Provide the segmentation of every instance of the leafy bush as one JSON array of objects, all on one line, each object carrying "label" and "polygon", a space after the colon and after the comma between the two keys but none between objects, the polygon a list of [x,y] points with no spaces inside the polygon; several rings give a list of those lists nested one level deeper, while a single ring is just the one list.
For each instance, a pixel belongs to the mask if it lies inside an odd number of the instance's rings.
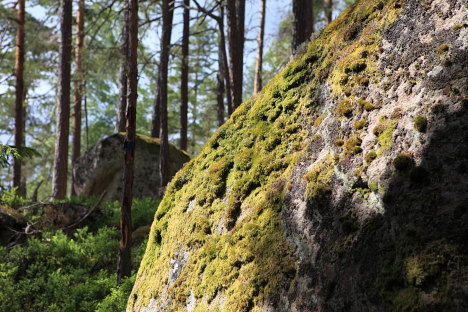
[{"label": "leafy bush", "polygon": [[[126,302],[134,282],[134,276],[144,253],[146,245],[146,239],[138,246],[134,246],[132,251],[133,265],[132,277],[125,280],[118,286],[116,277],[117,258],[120,234],[117,226],[119,217],[120,204],[116,202],[105,202],[100,205],[104,213],[70,235],[57,231],[52,230],[42,233],[41,237],[29,238],[25,245],[11,248],[0,247],[0,312],[35,311],[59,312],[72,311],[82,312],[93,311],[125,311]],[[150,224],[158,202],[153,199],[134,200],[133,211],[133,228]],[[74,198],[72,202],[93,206],[95,200],[82,198]]]}]

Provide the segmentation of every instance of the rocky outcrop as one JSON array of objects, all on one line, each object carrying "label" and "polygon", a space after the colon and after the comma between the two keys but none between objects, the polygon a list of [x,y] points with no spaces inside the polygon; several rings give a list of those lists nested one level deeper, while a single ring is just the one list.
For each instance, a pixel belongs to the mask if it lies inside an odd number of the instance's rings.
[{"label": "rocky outcrop", "polygon": [[467,8],[463,0],[402,1],[361,0],[347,10],[325,29],[279,74],[259,94],[242,105],[208,142],[202,152],[174,177],[156,213],[147,248],[126,311],[462,311],[468,309],[468,54]]},{"label": "rocky outcrop", "polygon": [[[73,169],[73,173],[75,181],[75,191],[77,195],[82,195],[100,197],[105,190],[106,192],[104,199],[120,200],[122,192],[122,179],[124,156],[123,150],[124,136],[120,134],[115,134],[106,138],[99,140],[94,146],[78,159]],[[138,135],[135,150],[135,176],[134,180],[133,193],[135,197],[155,197],[159,196],[159,140],[140,135]],[[169,154],[170,164],[169,171],[171,178],[190,159],[188,154],[172,145],[170,145]]]}]

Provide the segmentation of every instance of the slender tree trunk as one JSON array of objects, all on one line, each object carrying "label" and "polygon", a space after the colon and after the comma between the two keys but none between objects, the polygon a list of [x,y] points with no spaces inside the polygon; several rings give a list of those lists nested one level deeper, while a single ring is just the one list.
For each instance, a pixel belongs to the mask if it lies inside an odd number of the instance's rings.
[{"label": "slender tree trunk", "polygon": [[161,189],[162,191],[169,181],[169,170],[168,156],[169,152],[168,137],[168,123],[167,100],[167,91],[168,67],[170,44],[171,37],[174,6],[174,0],[162,0],[162,24],[161,55],[159,71],[160,69],[160,83],[158,87],[158,96],[160,103],[160,119],[161,123],[160,136],[160,177]]},{"label": "slender tree trunk", "polygon": [[[17,19],[16,49],[15,68],[16,83],[15,90],[15,147],[22,147],[24,143],[24,91],[24,81],[23,77],[24,67],[24,47],[25,33],[24,29],[25,21],[25,0],[18,0]],[[13,172],[13,187],[18,187],[18,195],[25,196],[26,194],[25,186],[22,182],[22,165],[20,160],[14,159]]]},{"label": "slender tree trunk", "polygon": [[222,61],[222,66],[223,76],[225,84],[225,88],[227,101],[228,113],[229,117],[232,113],[233,109],[231,94],[231,83],[229,66],[227,54],[226,49],[226,43],[224,27],[224,7],[222,3],[219,10],[220,14],[218,21],[219,33],[220,40],[219,45],[220,57]]},{"label": "slender tree trunk", "polygon": [[188,65],[189,43],[189,37],[190,33],[189,29],[190,17],[190,9],[189,11],[190,0],[184,0],[183,27],[182,50],[181,82],[181,91],[180,124],[180,149],[187,151],[187,139],[188,117],[188,76],[189,70]]},{"label": "slender tree trunk", "polygon": [[222,70],[222,62],[220,59],[219,64],[219,72],[217,75],[217,119],[218,127],[220,127],[224,122],[224,112],[225,114],[224,105],[224,76]]},{"label": "slender tree trunk", "polygon": [[129,32],[128,26],[129,27],[128,19],[129,17],[128,2],[129,1],[125,0],[123,9],[122,38],[120,50],[121,54],[120,75],[119,103],[117,111],[117,121],[115,131],[118,132],[126,132],[126,119],[127,97],[127,76],[129,51],[129,38],[128,40]]},{"label": "slender tree trunk", "polygon": [[232,99],[231,94],[231,83],[229,66],[227,54],[226,49],[226,43],[224,25],[224,19],[225,15],[224,10],[224,5],[221,3],[219,11],[220,14],[218,23],[220,40],[219,46],[219,50],[221,54],[220,57],[222,60],[222,68],[225,86],[226,95],[227,101],[228,113],[229,117],[233,111]]},{"label": "slender tree trunk", "polygon": [[[79,0],[77,16],[76,20],[77,24],[77,38],[75,54],[76,64],[75,72],[74,101],[74,105],[73,122],[72,126],[73,130],[72,155],[72,168],[80,155],[81,143],[81,112],[83,92],[83,86],[84,74],[82,64],[84,37],[84,0]],[[76,195],[74,188],[74,177],[72,174],[71,196]]]},{"label": "slender tree trunk", "polygon": [[55,152],[55,157],[53,181],[53,197],[56,199],[64,199],[66,195],[67,185],[68,151],[69,122],[70,116],[70,76],[71,68],[70,64],[71,56],[72,24],[72,0],[61,0],[61,31],[60,62],[59,85],[57,113],[57,118]]},{"label": "slender tree trunk", "polygon": [[254,87],[254,94],[257,94],[262,88],[262,74],[263,52],[264,33],[265,25],[266,4],[266,0],[261,0],[260,7],[260,28],[257,41],[258,43],[258,48],[257,53],[255,70]]},{"label": "slender tree trunk", "polygon": [[244,35],[245,4],[245,0],[227,0],[227,10],[228,32],[230,67],[230,74],[231,94],[233,109],[236,109],[242,102],[243,74]]},{"label": "slender tree trunk", "polygon": [[131,274],[131,235],[132,231],[131,222],[131,210],[133,195],[134,165],[134,159],[136,139],[136,116],[137,94],[137,80],[138,76],[137,59],[138,37],[138,0],[129,0],[129,5],[129,44],[128,73],[128,89],[126,117],[126,135],[124,145],[125,152],[124,171],[124,185],[121,210],[121,237],[119,253],[119,260],[118,277],[119,281],[124,277],[129,277]]},{"label": "slender tree trunk", "polygon": [[330,24],[332,20],[332,16],[333,0],[324,0],[325,19],[325,23],[326,25]]},{"label": "slender tree trunk", "polygon": [[156,94],[154,104],[152,119],[151,136],[151,137],[156,138],[160,138],[161,120],[160,104],[160,100],[159,96],[160,94],[159,87],[161,83],[160,72],[158,68],[158,74],[156,90]]},{"label": "slender tree trunk", "polygon": [[310,37],[314,30],[313,9],[313,2],[310,0],[293,0],[292,6],[293,10],[293,37],[292,46],[293,52],[303,43],[307,41]]}]

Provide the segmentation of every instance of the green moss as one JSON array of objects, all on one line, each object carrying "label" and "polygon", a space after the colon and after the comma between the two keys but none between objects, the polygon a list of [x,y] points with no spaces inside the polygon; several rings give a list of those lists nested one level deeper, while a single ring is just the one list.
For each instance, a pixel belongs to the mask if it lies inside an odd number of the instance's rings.
[{"label": "green moss", "polygon": [[416,130],[420,132],[425,133],[427,129],[427,118],[424,116],[419,115],[419,116],[416,117],[414,121],[414,126]]},{"label": "green moss", "polygon": [[414,164],[414,162],[412,158],[407,154],[402,154],[404,153],[397,155],[393,161],[393,164],[396,170],[399,171],[406,171],[412,168]]},{"label": "green moss", "polygon": [[[297,57],[254,98],[241,105],[209,141],[201,153],[176,175],[157,210],[146,250],[129,303],[130,310],[133,305],[141,307],[148,305],[151,298],[159,299],[163,292],[172,300],[171,311],[185,311],[187,298],[192,291],[197,299],[196,311],[254,311],[295,276],[294,249],[284,235],[280,215],[288,180],[296,163],[306,153],[308,138],[323,140],[319,134],[312,135],[305,130],[307,125],[318,124],[308,118],[316,113],[315,102],[318,88],[323,83],[330,84],[333,96],[341,95],[344,88],[353,88],[357,72],[371,80],[375,79],[379,69],[375,61],[381,38],[381,30],[395,21],[399,11],[393,5],[394,1],[388,1],[381,10],[375,8],[375,1],[365,0],[357,3],[334,21]],[[319,204],[326,201],[330,192],[336,158],[331,154],[318,162],[305,178],[307,182],[306,195],[308,204]],[[171,260],[179,257],[184,252],[188,255],[181,274],[170,284]],[[355,38],[343,43],[343,35],[354,31]],[[217,306],[214,300],[218,295],[224,303],[223,307]],[[341,116],[351,115],[355,105],[350,112],[345,110]],[[358,141],[356,138],[352,149],[356,151]]]},{"label": "green moss", "polygon": [[317,127],[320,126],[323,121],[325,117],[324,115],[322,115],[318,116],[315,120],[313,125],[315,126],[313,127]]},{"label": "green moss", "polygon": [[375,106],[373,104],[362,99],[361,98],[358,102],[358,107],[362,110],[369,111],[367,112],[374,110],[375,108]]},{"label": "green moss", "polygon": [[456,31],[462,28],[464,26],[461,24],[458,24],[454,25],[451,29],[454,31]]},{"label": "green moss", "polygon": [[438,54],[443,54],[449,51],[449,46],[446,44],[442,44],[438,46],[437,51]]},{"label": "green moss", "polygon": [[369,84],[369,79],[367,77],[357,76],[356,79],[356,81],[359,85],[367,87]]},{"label": "green moss", "polygon": [[370,152],[366,154],[365,159],[365,161],[369,164],[377,158],[377,153],[374,151],[370,151]]},{"label": "green moss", "polygon": [[235,169],[243,171],[250,169],[250,168],[252,164],[254,153],[252,149],[246,149],[241,152],[235,156],[234,161],[234,163]]},{"label": "green moss", "polygon": [[362,140],[357,136],[352,136],[345,142],[344,147],[343,146],[346,155],[355,155],[362,152],[362,150],[361,146]]},{"label": "green moss", "polygon": [[355,130],[359,130],[364,129],[367,123],[366,120],[362,119],[360,120],[355,122],[354,124],[354,128]]},{"label": "green moss", "polygon": [[[410,231],[401,233],[393,250],[386,255],[387,261],[376,283],[379,290],[389,310],[400,311],[426,311],[428,307],[446,311],[456,310],[453,297],[459,281],[467,278],[468,272],[462,264],[466,259],[462,251],[463,247],[455,243],[444,240],[434,240],[422,243],[421,236],[425,236],[423,228],[414,228]],[[430,301],[426,301],[427,295],[430,289]]]},{"label": "green moss", "polygon": [[373,130],[373,134],[378,137],[379,148],[377,152],[377,156],[381,156],[385,151],[389,150],[392,146],[393,137],[393,133],[397,125],[397,122],[393,120],[389,120],[381,118],[377,126]]},{"label": "green moss", "polygon": [[338,104],[335,111],[338,116],[340,116],[351,117],[354,109],[354,106],[351,99],[348,98],[348,99],[341,100]]},{"label": "green moss", "polygon": [[334,142],[334,145],[337,146],[343,146],[344,142],[345,141],[341,138],[337,138]]},{"label": "green moss", "polygon": [[305,195],[307,203],[312,204],[323,204],[327,199],[331,195],[332,191],[329,185],[334,171],[335,159],[334,154],[329,154],[312,167],[304,177],[304,179],[307,183],[306,191]]}]

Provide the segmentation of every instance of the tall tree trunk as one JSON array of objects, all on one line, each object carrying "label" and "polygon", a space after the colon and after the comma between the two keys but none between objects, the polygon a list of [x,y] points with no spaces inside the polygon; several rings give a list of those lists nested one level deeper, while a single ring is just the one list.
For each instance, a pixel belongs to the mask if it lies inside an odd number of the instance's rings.
[{"label": "tall tree trunk", "polygon": [[333,0],[324,0],[325,20],[325,24],[327,25],[331,23],[332,19],[332,12],[333,4]]},{"label": "tall tree trunk", "polygon": [[219,72],[217,75],[217,119],[218,127],[220,127],[224,122],[224,111],[225,113],[224,106],[224,76],[222,70],[222,62],[220,59],[219,64]]},{"label": "tall tree trunk", "polygon": [[160,177],[161,189],[162,191],[169,181],[169,170],[168,156],[169,152],[168,137],[168,122],[167,99],[167,91],[168,69],[169,54],[174,6],[174,0],[162,0],[162,32],[160,61],[160,65],[159,69],[160,73],[160,83],[158,87],[158,96],[160,103],[160,119],[161,123],[160,136]]},{"label": "tall tree trunk", "polygon": [[187,139],[188,117],[188,77],[189,69],[188,65],[189,43],[189,37],[190,33],[189,29],[190,17],[190,9],[189,11],[190,0],[184,0],[183,25],[182,52],[181,80],[181,96],[180,119],[180,149],[187,151]]},{"label": "tall tree trunk", "polygon": [[261,0],[260,7],[260,28],[257,41],[258,45],[255,70],[254,87],[254,94],[257,94],[262,88],[262,74],[263,52],[264,33],[265,25],[266,4],[266,0]]},{"label": "tall tree trunk", "polygon": [[293,12],[293,37],[292,46],[293,52],[303,43],[307,41],[310,37],[314,30],[313,8],[313,4],[312,0],[293,0],[292,6]]},{"label": "tall tree trunk", "polygon": [[[81,143],[81,113],[83,93],[83,86],[84,74],[82,64],[84,37],[84,0],[79,0],[77,16],[76,20],[77,24],[77,37],[75,54],[76,64],[75,72],[74,101],[73,123],[72,124],[73,131],[72,154],[72,168],[80,155]],[[74,188],[74,177],[72,174],[71,196],[76,195]]]},{"label": "tall tree trunk", "polygon": [[245,4],[245,0],[227,0],[227,10],[228,32],[230,67],[230,74],[231,94],[233,109],[236,109],[242,102],[243,74],[244,35]]},{"label": "tall tree trunk", "polygon": [[123,9],[122,38],[120,50],[121,54],[120,75],[119,102],[117,113],[117,121],[116,125],[115,132],[126,132],[126,119],[127,97],[127,88],[128,84],[127,81],[129,54],[129,37],[129,24],[128,20],[129,16],[128,2],[129,1],[125,0]]},{"label": "tall tree trunk", "polygon": [[131,274],[131,235],[132,231],[131,222],[131,210],[133,195],[134,165],[134,159],[136,139],[136,116],[137,94],[137,82],[138,76],[137,59],[138,37],[138,0],[127,0],[129,3],[129,45],[128,71],[128,89],[126,117],[126,135],[124,144],[125,156],[123,181],[124,179],[124,185],[121,210],[121,238],[119,252],[119,258],[118,277],[119,281],[124,277],[129,277]]},{"label": "tall tree trunk", "polygon": [[61,0],[61,31],[60,62],[59,85],[57,113],[56,118],[57,122],[56,129],[55,156],[53,182],[53,197],[56,199],[64,199],[66,195],[67,185],[68,151],[69,122],[70,116],[70,76],[71,68],[70,64],[71,56],[72,24],[72,0]]},{"label": "tall tree trunk", "polygon": [[151,137],[156,138],[160,138],[161,121],[160,102],[160,97],[159,99],[160,94],[159,87],[161,83],[160,72],[158,68],[158,73],[156,90],[156,94],[154,102],[153,113],[152,118]]},{"label": "tall tree trunk", "polygon": [[[15,90],[15,147],[22,147],[24,143],[24,81],[23,77],[24,67],[24,46],[25,34],[24,30],[25,20],[25,0],[18,0],[17,19],[16,49],[15,68],[16,83]],[[22,165],[20,160],[14,159],[13,172],[13,187],[18,187],[18,195],[25,196],[26,194],[25,186],[22,182]]]},{"label": "tall tree trunk", "polygon": [[219,28],[219,41],[220,39],[219,46],[220,56],[222,63],[222,69],[225,86],[226,95],[227,101],[228,113],[229,117],[233,112],[233,108],[231,94],[231,83],[229,66],[227,54],[226,49],[226,43],[224,25],[224,16],[225,18],[224,9],[224,4],[221,4],[219,10],[218,26]]}]

